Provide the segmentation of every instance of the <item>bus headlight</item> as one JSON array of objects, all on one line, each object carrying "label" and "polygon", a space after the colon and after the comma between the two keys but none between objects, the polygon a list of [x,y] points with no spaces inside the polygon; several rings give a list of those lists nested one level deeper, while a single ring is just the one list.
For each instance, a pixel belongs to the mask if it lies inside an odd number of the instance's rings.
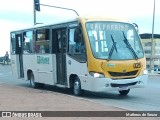
[{"label": "bus headlight", "polygon": [[144,70],[143,73],[143,74],[147,75],[145,74],[148,74],[148,70]]},{"label": "bus headlight", "polygon": [[100,73],[90,72],[90,75],[96,78],[104,78],[105,77],[104,74]]}]

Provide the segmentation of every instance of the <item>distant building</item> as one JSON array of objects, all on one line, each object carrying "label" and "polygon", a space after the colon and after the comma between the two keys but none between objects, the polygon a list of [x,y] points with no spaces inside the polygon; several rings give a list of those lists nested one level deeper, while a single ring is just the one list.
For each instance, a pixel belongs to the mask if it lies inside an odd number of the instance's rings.
[{"label": "distant building", "polygon": [[[147,66],[148,70],[150,68],[150,64],[151,50],[151,44],[152,34],[144,33],[146,34],[140,34],[140,35],[142,42],[145,53],[146,54]],[[154,38],[153,42],[154,40],[154,46],[153,44],[154,48],[154,53],[153,58],[154,64],[154,68],[160,68],[160,34],[154,34]]]}]

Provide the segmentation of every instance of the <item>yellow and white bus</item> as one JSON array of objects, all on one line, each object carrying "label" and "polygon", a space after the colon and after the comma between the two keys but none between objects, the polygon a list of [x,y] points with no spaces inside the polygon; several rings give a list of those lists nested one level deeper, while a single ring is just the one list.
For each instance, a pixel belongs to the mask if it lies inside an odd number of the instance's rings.
[{"label": "yellow and white bus", "polygon": [[40,26],[11,32],[11,63],[13,71],[13,74],[17,75],[18,78],[23,78],[30,81],[31,87],[41,87],[46,84],[66,88],[72,88],[75,95],[81,95],[84,90],[96,92],[106,92],[110,90],[114,90],[118,91],[122,95],[127,95],[131,88],[138,88],[145,87],[148,78],[148,74],[146,68],[146,61],[142,46],[139,35],[133,24],[126,21],[114,19],[97,17],[93,18],[89,17],[78,17],[75,19],[56,23],[49,25],[44,25]]}]

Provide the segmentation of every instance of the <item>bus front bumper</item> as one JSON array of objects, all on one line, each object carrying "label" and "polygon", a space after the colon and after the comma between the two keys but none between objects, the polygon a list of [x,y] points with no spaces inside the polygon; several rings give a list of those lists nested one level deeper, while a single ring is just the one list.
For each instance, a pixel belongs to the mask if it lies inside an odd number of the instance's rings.
[{"label": "bus front bumper", "polygon": [[118,91],[130,89],[135,88],[142,88],[146,86],[148,78],[148,75],[143,75],[135,78],[129,79],[123,79],[113,80],[109,78],[102,78],[96,79],[98,78],[92,78],[90,81],[90,86],[88,86],[89,89],[87,90],[95,92],[99,92],[114,91],[112,90]]}]

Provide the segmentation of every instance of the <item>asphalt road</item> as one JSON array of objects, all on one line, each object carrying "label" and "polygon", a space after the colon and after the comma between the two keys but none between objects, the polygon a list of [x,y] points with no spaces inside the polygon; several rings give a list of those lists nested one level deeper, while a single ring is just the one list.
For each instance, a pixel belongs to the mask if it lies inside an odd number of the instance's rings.
[{"label": "asphalt road", "polygon": [[[99,93],[85,92],[85,93],[82,97],[89,100],[94,101],[103,105],[104,104],[108,106],[111,106],[129,110],[136,111],[160,111],[160,75],[150,75],[149,78],[148,83],[146,88],[143,88],[131,89],[130,93],[126,96],[120,96],[118,92],[113,92]],[[30,87],[29,82],[24,80],[17,79],[14,77],[12,75],[11,67],[9,66],[0,66],[0,84],[8,84],[13,85],[26,87]],[[52,86],[47,86],[43,89],[50,91],[59,92],[63,94],[67,94],[72,95],[72,93],[68,90],[61,89],[57,88],[55,88]]]},{"label": "asphalt road", "polygon": [[86,98],[94,100],[94,101],[99,103],[109,105],[107,106],[112,106],[129,110],[136,111],[160,111],[160,75],[151,75],[150,77],[149,75],[148,83],[146,88],[143,88],[131,89],[129,94],[126,96],[122,96],[118,95],[118,92],[109,92],[101,94],[94,94],[97,96],[91,96],[87,97],[87,95],[85,96]]}]

